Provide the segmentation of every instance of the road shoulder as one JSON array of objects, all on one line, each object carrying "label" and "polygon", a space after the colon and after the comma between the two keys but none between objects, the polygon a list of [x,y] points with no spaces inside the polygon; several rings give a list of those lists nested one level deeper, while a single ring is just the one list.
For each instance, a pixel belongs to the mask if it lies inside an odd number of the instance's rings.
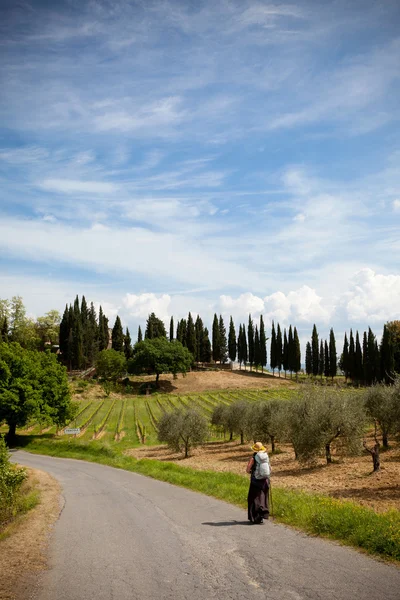
[{"label": "road shoulder", "polygon": [[29,475],[33,480],[40,494],[40,500],[37,506],[26,514],[20,517],[11,525],[8,536],[0,542],[0,598],[7,600],[25,600],[31,597],[37,582],[38,574],[47,566],[47,548],[52,528],[61,511],[61,487],[55,478],[43,471],[35,469],[28,469]]}]

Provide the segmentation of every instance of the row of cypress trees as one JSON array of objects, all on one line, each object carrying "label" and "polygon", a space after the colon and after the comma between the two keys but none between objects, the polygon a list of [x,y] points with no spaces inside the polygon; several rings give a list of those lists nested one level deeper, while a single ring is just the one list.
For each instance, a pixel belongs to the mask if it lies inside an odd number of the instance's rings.
[{"label": "row of cypress trees", "polygon": [[305,362],[306,371],[307,375],[322,376],[334,378],[337,374],[338,366],[346,378],[358,383],[370,385],[376,382],[392,383],[396,368],[395,359],[395,349],[390,330],[386,323],[384,326],[380,345],[370,327],[367,332],[363,331],[362,340],[357,330],[354,337],[352,329],[350,329],[349,339],[345,332],[343,350],[338,361],[335,336],[333,329],[330,330],[329,340],[320,340],[315,323],[312,332],[311,342],[307,342]]},{"label": "row of cypress trees", "polygon": [[[335,377],[339,367],[347,379],[367,385],[377,382],[391,383],[399,358],[396,354],[393,331],[397,322],[385,324],[380,345],[370,328],[360,336],[358,331],[345,334],[342,354],[338,360],[334,330],[330,329],[329,340],[320,340],[314,323],[311,339],[306,345],[305,368],[307,375]],[[250,314],[247,325],[240,324],[237,336],[232,316],[230,317],[228,336],[222,315],[214,314],[212,326],[212,342],[207,328],[198,314],[195,321],[189,311],[188,318],[178,321],[175,333],[173,316],[170,321],[169,340],[176,339],[189,349],[196,362],[216,362],[225,363],[229,360],[261,369],[267,366],[267,340],[263,317],[255,324]],[[99,351],[111,347],[117,351],[124,352],[128,359],[133,355],[132,342],[128,327],[124,333],[119,315],[110,331],[108,320],[100,305],[98,317],[92,302],[89,307],[83,295],[81,303],[77,295],[74,304],[66,305],[60,325],[59,343],[62,361],[71,369],[83,369],[94,365]],[[301,370],[301,356],[299,339],[296,327],[282,330],[279,323],[272,322],[270,348],[270,366],[273,371],[297,373]],[[144,337],[149,339],[168,335],[163,322],[152,312],[147,319]],[[138,341],[144,339],[139,325],[138,332]]]}]

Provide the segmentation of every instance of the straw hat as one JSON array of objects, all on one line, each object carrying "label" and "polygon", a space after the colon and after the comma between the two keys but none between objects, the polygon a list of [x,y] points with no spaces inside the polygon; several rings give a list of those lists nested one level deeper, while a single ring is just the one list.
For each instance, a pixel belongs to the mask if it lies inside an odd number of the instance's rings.
[{"label": "straw hat", "polygon": [[266,449],[261,442],[256,442],[251,448],[252,450],[256,452],[265,451]]}]

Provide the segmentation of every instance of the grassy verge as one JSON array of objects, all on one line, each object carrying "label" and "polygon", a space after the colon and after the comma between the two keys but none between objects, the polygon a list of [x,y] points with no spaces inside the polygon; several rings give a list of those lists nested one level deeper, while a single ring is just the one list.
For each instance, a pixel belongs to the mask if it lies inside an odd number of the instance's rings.
[{"label": "grassy verge", "polygon": [[0,513],[0,541],[11,535],[14,527],[18,522],[19,517],[23,515],[35,507],[39,502],[40,498],[40,494],[36,487],[34,476],[29,473],[27,480],[22,485],[14,501],[12,509],[12,514],[8,513],[6,518],[2,521],[1,516],[1,510]]},{"label": "grassy verge", "polygon": [[[296,527],[310,533],[338,540],[348,545],[361,548],[370,553],[395,560],[400,561],[400,513],[396,511],[378,514],[371,510],[348,501],[341,501],[328,497],[273,487],[273,502],[274,516],[277,521]],[[171,463],[145,459],[140,460],[126,456],[106,445],[95,442],[70,444],[66,441],[53,442],[49,440],[34,439],[23,445],[25,450],[52,456],[82,459],[128,470],[212,496],[246,509],[247,503],[248,478],[231,473],[220,473],[209,471],[199,471]]]}]

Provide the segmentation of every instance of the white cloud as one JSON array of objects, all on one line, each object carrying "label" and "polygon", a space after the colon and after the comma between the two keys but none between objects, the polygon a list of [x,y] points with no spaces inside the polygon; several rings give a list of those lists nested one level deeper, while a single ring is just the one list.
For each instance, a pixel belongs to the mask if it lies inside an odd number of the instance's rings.
[{"label": "white cloud", "polygon": [[396,212],[400,212],[400,199],[395,199],[392,204],[393,210]]},{"label": "white cloud", "polygon": [[383,322],[387,320],[400,318],[400,275],[389,274],[391,275],[378,274],[370,269],[366,268],[355,274],[350,291],[344,294],[341,304],[345,309],[349,320],[368,323]]},{"label": "white cloud", "polygon": [[65,179],[46,179],[43,181],[36,184],[43,189],[67,194],[83,193],[92,194],[102,194],[113,193],[117,191],[118,186],[112,183],[96,181],[84,181]]},{"label": "white cloud", "polygon": [[123,303],[129,314],[136,319],[146,319],[150,313],[154,312],[156,316],[164,321],[168,320],[170,313],[171,295],[165,294],[158,296],[153,293],[145,293],[138,295],[127,293],[123,300]]},{"label": "white cloud", "polygon": [[264,309],[264,303],[262,299],[249,292],[246,292],[235,299],[227,295],[221,295],[219,299],[219,303],[221,311],[224,315],[240,316],[242,319],[244,315],[252,314],[253,316],[262,313]]}]

